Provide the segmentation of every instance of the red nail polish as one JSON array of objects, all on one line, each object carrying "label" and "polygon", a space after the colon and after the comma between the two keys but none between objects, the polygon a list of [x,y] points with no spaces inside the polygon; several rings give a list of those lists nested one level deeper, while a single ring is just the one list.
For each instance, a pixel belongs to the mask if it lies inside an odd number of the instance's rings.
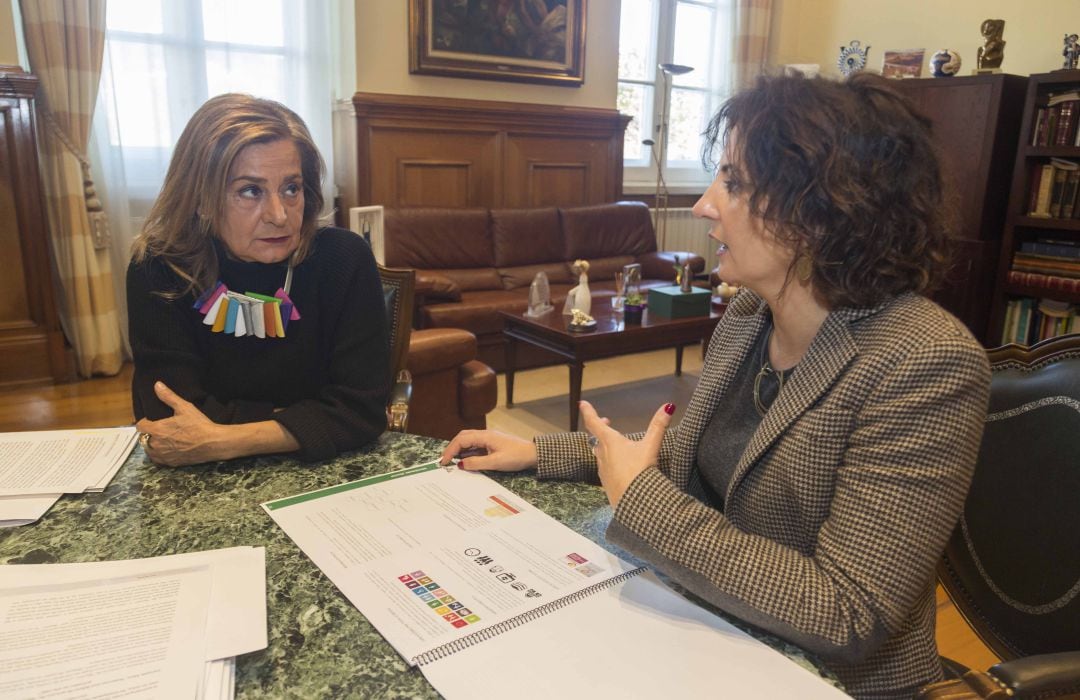
[{"label": "red nail polish", "polygon": [[673,415],[675,411],[676,407],[673,403],[666,403],[663,408],[665,412],[669,415]]},{"label": "red nail polish", "polygon": [[463,460],[459,460],[458,464],[458,468],[464,470],[465,468],[465,461]]}]

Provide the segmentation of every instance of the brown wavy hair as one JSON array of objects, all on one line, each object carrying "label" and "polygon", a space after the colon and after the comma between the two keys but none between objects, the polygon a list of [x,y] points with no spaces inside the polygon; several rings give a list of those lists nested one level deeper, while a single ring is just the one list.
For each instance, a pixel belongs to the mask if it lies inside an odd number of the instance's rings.
[{"label": "brown wavy hair", "polygon": [[300,155],[304,197],[304,206],[299,245],[291,260],[297,265],[309,252],[324,204],[321,186],[325,164],[305,124],[297,114],[278,102],[242,94],[230,93],[211,98],[198,109],[186,125],[176,145],[161,191],[132,247],[132,260],[138,263],[149,257],[160,257],[188,284],[179,294],[194,291],[200,293],[215,283],[218,275],[217,255],[211,242],[224,222],[228,173],[234,160],[243,149],[252,144],[289,140],[295,144]]},{"label": "brown wavy hair", "polygon": [[941,169],[931,138],[931,122],[882,77],[859,72],[843,82],[819,78],[765,76],[755,86],[728,99],[708,125],[703,159],[707,167],[733,142],[735,152],[727,154],[736,177],[746,189],[751,213],[764,219],[767,228],[800,257],[810,258],[812,288],[831,307],[870,307],[905,292],[927,293],[939,284],[947,268],[951,227],[943,207]]}]

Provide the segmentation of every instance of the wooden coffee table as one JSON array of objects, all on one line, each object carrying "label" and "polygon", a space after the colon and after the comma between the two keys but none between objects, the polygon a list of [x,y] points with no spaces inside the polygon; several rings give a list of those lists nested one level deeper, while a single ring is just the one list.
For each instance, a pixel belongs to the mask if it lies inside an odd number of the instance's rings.
[{"label": "wooden coffee table", "polygon": [[530,318],[520,314],[500,312],[504,320],[506,371],[506,406],[512,408],[517,343],[522,342],[537,346],[566,358],[569,369],[570,387],[570,430],[577,430],[583,371],[586,361],[670,347],[676,347],[675,376],[681,376],[682,354],[684,346],[697,343],[710,337],[722,313],[714,309],[709,316],[675,319],[651,316],[646,308],[641,325],[626,326],[620,318],[616,319],[608,306],[597,305],[593,310],[598,325],[595,329],[581,332],[568,331],[570,316],[564,316],[556,309],[538,318]]}]

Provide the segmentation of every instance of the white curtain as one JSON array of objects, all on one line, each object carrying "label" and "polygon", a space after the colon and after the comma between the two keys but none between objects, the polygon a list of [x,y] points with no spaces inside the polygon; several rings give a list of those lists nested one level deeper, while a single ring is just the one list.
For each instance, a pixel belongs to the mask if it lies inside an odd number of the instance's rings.
[{"label": "white curtain", "polygon": [[128,348],[125,276],[132,242],[160,188],[175,143],[192,113],[209,97],[226,92],[243,92],[280,101],[298,113],[305,121],[328,166],[323,193],[328,206],[333,202],[331,117],[333,106],[334,69],[332,21],[337,2],[330,0],[109,0],[104,64],[90,148],[96,181],[112,226],[112,259],[125,344]]}]

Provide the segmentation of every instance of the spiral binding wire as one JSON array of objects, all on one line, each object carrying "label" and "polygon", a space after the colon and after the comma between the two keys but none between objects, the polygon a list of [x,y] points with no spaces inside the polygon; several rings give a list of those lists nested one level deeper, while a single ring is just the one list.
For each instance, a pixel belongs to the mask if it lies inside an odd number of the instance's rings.
[{"label": "spiral binding wire", "polygon": [[638,567],[575,592],[515,616],[504,621],[434,648],[415,657],[410,663],[421,666],[431,663],[511,630],[521,625],[584,599],[600,591],[625,581],[641,573],[647,571],[646,567]]}]

